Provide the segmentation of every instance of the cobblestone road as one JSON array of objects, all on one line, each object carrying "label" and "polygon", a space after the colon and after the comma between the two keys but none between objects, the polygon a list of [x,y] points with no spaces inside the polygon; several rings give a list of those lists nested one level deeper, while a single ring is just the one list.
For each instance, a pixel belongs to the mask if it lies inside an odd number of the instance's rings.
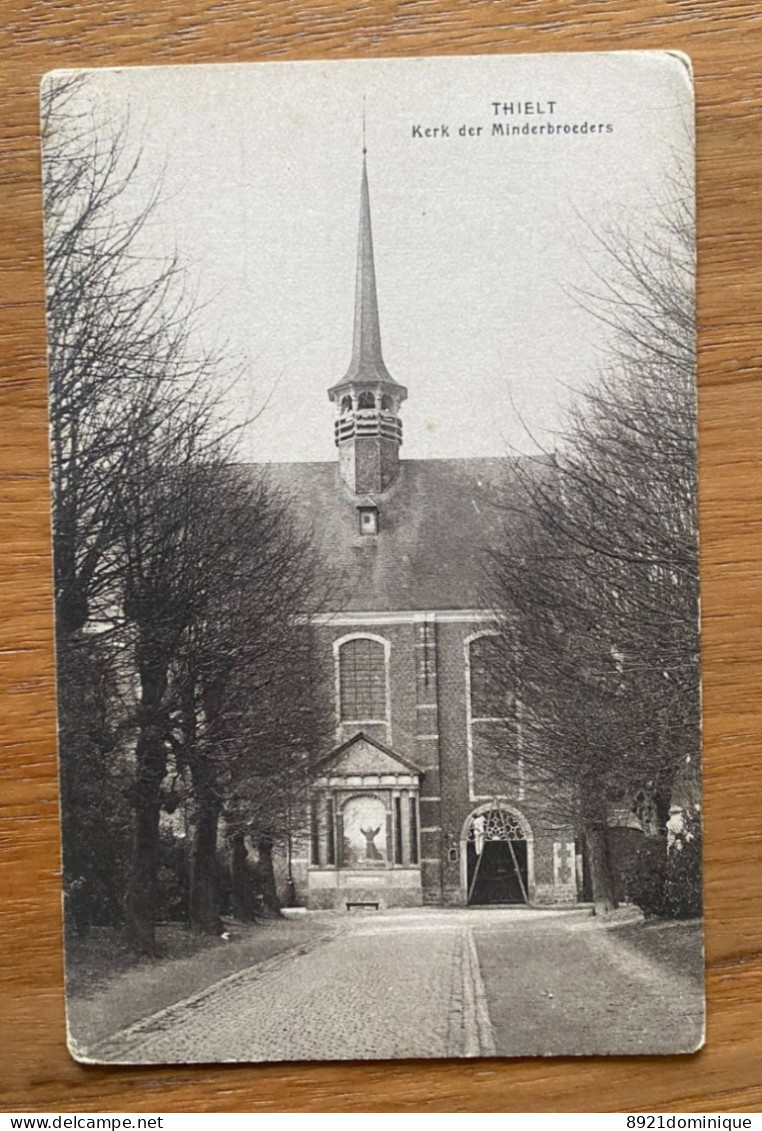
[{"label": "cobblestone road", "polygon": [[695,1048],[702,1038],[702,989],[643,959],[579,912],[448,910],[425,910],[328,917],[329,928],[311,943],[284,952],[237,973],[91,1047],[87,1058],[102,1063],[151,1063],[515,1055],[661,1051]]},{"label": "cobblestone road", "polygon": [[491,1055],[494,1047],[472,932],[461,916],[426,912],[403,915],[352,915],[339,921],[339,931],[332,939],[284,953],[230,977],[207,990],[142,1021],[94,1047],[92,1059],[116,1063],[144,1063],[469,1056]]}]

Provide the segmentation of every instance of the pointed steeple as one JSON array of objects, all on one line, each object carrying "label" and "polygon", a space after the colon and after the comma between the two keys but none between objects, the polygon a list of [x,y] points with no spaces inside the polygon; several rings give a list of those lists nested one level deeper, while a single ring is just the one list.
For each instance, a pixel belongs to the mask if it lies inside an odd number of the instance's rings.
[{"label": "pointed steeple", "polygon": [[384,363],[382,352],[377,294],[366,157],[364,153],[363,158],[355,294],[355,305],[353,347],[351,361],[343,381],[381,381],[395,384]]},{"label": "pointed steeple", "polygon": [[390,374],[384,362],[382,352],[368,180],[366,149],[363,145],[363,153],[357,259],[355,286],[355,305],[352,355],[348,369],[342,380],[328,390],[331,399],[351,384],[389,385],[395,388],[403,401],[408,393]]},{"label": "pointed steeple", "polygon": [[402,443],[402,423],[399,417],[400,406],[407,396],[407,389],[392,378],[387,369],[382,356],[367,168],[366,149],[363,145],[363,156],[355,294],[353,346],[349,367],[342,380],[327,391],[335,406],[334,438],[339,451],[340,470],[344,482],[355,496],[374,496],[384,492],[396,478],[400,469],[399,450]]}]

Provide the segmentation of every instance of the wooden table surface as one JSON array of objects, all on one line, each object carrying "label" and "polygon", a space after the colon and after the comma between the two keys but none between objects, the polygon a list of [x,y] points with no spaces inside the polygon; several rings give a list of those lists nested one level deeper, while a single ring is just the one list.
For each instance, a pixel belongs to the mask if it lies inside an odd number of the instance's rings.
[{"label": "wooden table surface", "polygon": [[[762,292],[762,3],[758,0],[382,0],[359,3],[336,0],[5,0],[0,6],[0,521],[2,620],[0,631],[0,1012],[5,1048],[0,1060],[0,1108],[5,1111],[619,1111],[762,1111],[762,733],[762,478],[759,461],[762,378],[759,371]],[[46,431],[45,358],[37,109],[39,76],[54,67],[402,55],[618,49],[679,47],[694,59],[698,115],[701,520],[705,711],[706,889],[709,1017],[706,1050],[694,1057],[177,1068],[132,1070],[83,1068],[69,1058],[64,1042]]]}]

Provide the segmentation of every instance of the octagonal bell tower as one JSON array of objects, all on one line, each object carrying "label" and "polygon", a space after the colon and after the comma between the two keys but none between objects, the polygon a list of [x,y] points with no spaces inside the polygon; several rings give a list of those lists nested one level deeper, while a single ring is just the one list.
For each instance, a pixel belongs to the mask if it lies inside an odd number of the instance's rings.
[{"label": "octagonal bell tower", "polygon": [[338,448],[342,478],[356,496],[372,496],[383,492],[395,479],[399,470],[399,451],[402,441],[402,425],[399,415],[400,406],[407,396],[407,389],[392,378],[387,369],[382,356],[369,197],[366,151],[363,147],[363,159],[356,281],[353,348],[349,367],[343,378],[328,390],[329,397],[336,407],[335,442]]}]

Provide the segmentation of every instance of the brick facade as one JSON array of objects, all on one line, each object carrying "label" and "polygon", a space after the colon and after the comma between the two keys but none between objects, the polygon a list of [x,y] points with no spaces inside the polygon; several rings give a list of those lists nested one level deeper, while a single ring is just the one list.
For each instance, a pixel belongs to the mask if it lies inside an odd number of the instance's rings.
[{"label": "brick facade", "polygon": [[[490,631],[490,621],[474,612],[431,610],[424,612],[390,611],[373,620],[367,612],[353,621],[350,614],[337,614],[335,623],[321,623],[316,632],[326,664],[326,686],[334,690],[337,749],[353,741],[360,725],[363,733],[399,758],[419,775],[416,788],[378,785],[389,765],[374,765],[372,752],[351,779],[335,779],[338,830],[341,805],[362,792],[376,798],[381,787],[401,794],[402,812],[408,814],[411,793],[417,794],[417,860],[406,857],[383,873],[361,873],[342,866],[339,849],[330,864],[315,856],[307,837],[294,867],[298,900],[309,906],[343,908],[356,902],[388,906],[467,904],[475,865],[468,847],[475,814],[497,808],[514,820],[520,832],[517,850],[525,893],[514,883],[509,901],[527,900],[539,904],[576,902],[580,864],[572,835],[550,825],[540,797],[522,777],[516,748],[488,756],[487,731],[474,724],[469,711],[469,644],[476,636]],[[342,722],[336,696],[340,645],[358,637],[385,642],[389,712],[387,722]],[[320,815],[320,835],[325,837],[326,788],[324,781],[315,786],[313,796]],[[387,844],[392,842],[393,813],[389,802]],[[499,883],[494,892],[483,886],[488,898],[500,901]],[[409,817],[405,817],[405,837],[409,837]],[[505,864],[515,868],[509,854]],[[359,779],[370,771],[376,777]]]},{"label": "brick facade", "polygon": [[[335,614],[319,618],[317,637],[336,722],[336,747],[321,760],[313,790],[309,837],[299,851],[294,870],[298,899],[312,907],[343,907],[359,901],[382,906],[476,902],[567,902],[577,898],[579,866],[572,836],[551,826],[539,795],[522,777],[520,725],[503,727],[496,742],[494,720],[473,715],[472,642],[490,631],[490,614],[483,609],[479,586],[484,549],[504,537],[505,462],[499,459],[401,460],[402,424],[400,413],[408,391],[389,374],[381,350],[367,170],[363,161],[353,344],[349,370],[327,393],[335,408],[336,462],[270,465],[269,476],[290,497],[296,518],[317,535],[332,578],[341,578],[343,597]],[[352,684],[352,693],[345,703],[339,689]],[[362,648],[347,645],[365,639]]]}]

